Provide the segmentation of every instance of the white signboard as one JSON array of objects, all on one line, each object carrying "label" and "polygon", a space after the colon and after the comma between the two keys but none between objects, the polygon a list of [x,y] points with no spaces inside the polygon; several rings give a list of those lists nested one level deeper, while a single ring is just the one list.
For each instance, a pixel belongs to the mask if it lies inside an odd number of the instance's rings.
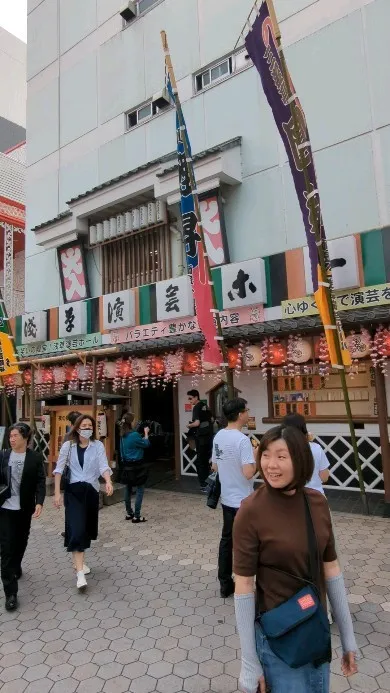
[{"label": "white signboard", "polygon": [[173,320],[180,317],[191,316],[195,315],[194,304],[191,282],[189,275],[179,277],[156,283],[157,321]]},{"label": "white signboard", "polygon": [[[338,290],[354,288],[360,286],[358,257],[356,239],[353,235],[348,237],[328,241],[328,248],[332,269],[332,273],[334,289]],[[307,245],[304,249],[304,262],[305,270],[306,292],[309,295],[313,293],[310,259]]]},{"label": "white signboard", "polygon": [[266,284],[264,262],[260,257],[245,261],[226,265],[221,267],[222,283],[223,309],[246,306],[256,304],[265,304],[267,299]]},{"label": "white signboard", "polygon": [[59,307],[59,338],[82,335],[87,334],[87,303],[83,301],[79,301],[77,302],[65,304]]},{"label": "white signboard", "polygon": [[47,340],[47,315],[46,311],[38,311],[40,312],[29,313],[22,316],[22,344],[26,344],[42,342]]},{"label": "white signboard", "polygon": [[135,325],[135,298],[134,291],[130,290],[127,290],[103,296],[103,326],[104,330],[108,330],[117,329],[123,327],[127,327]]}]

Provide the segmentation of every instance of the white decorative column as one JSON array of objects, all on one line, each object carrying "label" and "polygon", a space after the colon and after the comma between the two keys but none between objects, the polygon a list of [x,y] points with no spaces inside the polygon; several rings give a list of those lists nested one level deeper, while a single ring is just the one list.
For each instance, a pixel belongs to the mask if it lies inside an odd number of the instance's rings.
[{"label": "white decorative column", "polygon": [[8,316],[13,317],[14,313],[14,268],[13,258],[14,236],[14,226],[5,222],[4,227],[4,299],[8,315]]}]

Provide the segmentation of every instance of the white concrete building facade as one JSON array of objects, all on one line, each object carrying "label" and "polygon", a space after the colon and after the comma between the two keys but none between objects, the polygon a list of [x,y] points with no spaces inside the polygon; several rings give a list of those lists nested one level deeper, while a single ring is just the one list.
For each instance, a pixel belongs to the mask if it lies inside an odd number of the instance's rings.
[{"label": "white concrete building facade", "polygon": [[[129,4],[128,22],[120,15],[124,0],[30,0],[28,4],[28,31],[26,312],[53,311],[64,302],[64,287],[60,279],[58,249],[77,241],[85,244],[86,269],[91,298],[142,286],[136,304],[146,318],[138,324],[152,323],[153,285],[186,273],[178,208],[179,194],[175,158],[176,138],[174,109],[160,98],[166,81],[160,30],[166,30],[193,152],[198,192],[219,195],[228,251],[224,261],[233,264],[261,258],[265,260],[267,299],[263,316],[266,323],[288,317],[281,304],[312,293],[305,255],[305,233],[287,159],[257,73],[247,55],[241,34],[254,0],[137,0]],[[355,278],[347,287],[341,272],[337,288],[372,287],[377,300],[390,281],[390,45],[386,36],[390,18],[389,0],[274,0],[289,68],[309,124],[327,235],[336,250],[353,258]],[[112,227],[119,236],[133,207],[146,216],[153,201],[168,211],[167,228],[157,245],[141,251],[137,240],[112,240]],[[258,370],[246,386],[244,377],[236,387],[247,390],[259,434],[274,420],[279,396]],[[312,429],[328,448],[347,446],[347,453],[336,452],[343,471],[335,486],[348,486],[350,444],[345,416],[315,419]],[[365,466],[371,470],[373,490],[382,490],[377,403],[373,398],[371,414],[358,420]],[[191,377],[181,379],[178,401],[180,428],[184,432],[188,416],[184,401]],[[193,462],[182,440],[182,473],[193,473]],[[202,396],[209,397],[214,381],[206,379],[201,384]],[[149,263],[155,256],[165,258],[156,275]],[[362,412],[366,398],[359,394],[353,407]],[[110,337],[102,333],[101,344],[117,344]],[[143,252],[148,257],[147,266],[139,262]],[[369,360],[362,382],[369,378]],[[153,219],[159,206],[150,208]]]}]

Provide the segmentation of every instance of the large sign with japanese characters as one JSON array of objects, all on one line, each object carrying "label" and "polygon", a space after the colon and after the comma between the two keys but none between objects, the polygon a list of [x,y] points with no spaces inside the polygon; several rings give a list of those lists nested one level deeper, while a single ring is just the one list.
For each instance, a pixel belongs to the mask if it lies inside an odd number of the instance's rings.
[{"label": "large sign with japanese characters", "polygon": [[[190,317],[192,316],[151,324],[138,326],[133,328],[123,329],[113,331],[108,335],[103,335],[103,342],[106,344],[121,344],[165,337],[179,336],[184,334],[199,333],[200,329],[197,317]],[[242,325],[254,324],[264,322],[264,309],[262,305],[257,305],[220,312],[220,316],[221,324],[223,329]]]},{"label": "large sign with japanese characters", "polygon": [[59,269],[63,294],[63,298],[65,303],[75,302],[89,297],[89,288],[84,253],[84,248],[81,243],[77,242],[58,249],[58,253]]},{"label": "large sign with japanese characters", "polygon": [[108,330],[117,329],[123,327],[128,327],[135,324],[135,296],[133,290],[127,290],[103,296],[103,326],[104,330]]},{"label": "large sign with japanese characters", "polygon": [[210,267],[214,267],[224,264],[229,261],[228,251],[222,218],[223,211],[220,205],[218,195],[214,195],[201,199],[199,203],[205,241]]},{"label": "large sign with japanese characters", "polygon": [[221,268],[223,309],[226,309],[257,304],[266,304],[266,284],[264,262],[261,258],[256,258],[250,260],[226,265]]},{"label": "large sign with japanese characters", "polygon": [[60,338],[65,337],[76,336],[85,334],[87,331],[87,305],[85,301],[79,301],[81,302],[69,303],[59,307],[59,329],[58,333]]},{"label": "large sign with japanese characters", "polygon": [[194,301],[190,276],[185,275],[169,280],[158,282],[156,285],[157,321],[163,321],[186,316],[193,316],[195,312],[194,307]]},{"label": "large sign with japanese characters", "polygon": [[[359,268],[359,264],[357,248],[357,241],[355,236],[348,236],[346,237],[328,241],[328,249],[332,273],[333,286],[335,290],[350,289],[360,286]],[[313,286],[310,259],[308,245],[303,249],[304,253],[304,258],[306,289],[308,295],[313,293]]]},{"label": "large sign with japanese characters", "polygon": [[29,313],[22,316],[22,344],[26,344],[42,342],[47,339],[47,315],[46,311],[38,311],[40,312]]},{"label": "large sign with japanese characters", "polygon": [[[390,284],[383,284],[349,291],[340,291],[336,292],[336,298],[337,310],[342,311],[363,308],[371,308],[382,305],[390,305]],[[308,296],[298,299],[287,300],[282,302],[282,318],[295,318],[305,316],[315,315],[319,312],[315,301],[314,296]]]},{"label": "large sign with japanese characters", "polygon": [[102,342],[102,338],[100,333],[94,333],[71,338],[66,338],[49,341],[46,341],[40,344],[31,344],[23,346],[17,346],[17,352],[20,357],[26,358],[36,356],[40,356],[59,353],[58,354],[70,351],[90,349],[101,346]]}]

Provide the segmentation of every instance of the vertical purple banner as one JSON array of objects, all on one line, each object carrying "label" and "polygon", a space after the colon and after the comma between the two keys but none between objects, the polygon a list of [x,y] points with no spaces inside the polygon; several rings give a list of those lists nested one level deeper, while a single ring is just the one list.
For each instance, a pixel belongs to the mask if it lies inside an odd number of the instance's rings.
[{"label": "vertical purple banner", "polygon": [[[311,208],[308,201],[311,197],[315,199],[315,207],[323,238],[325,234],[321,219],[320,202],[309,136],[304,113],[291,81],[287,85],[283,73],[278,48],[267,3],[263,2],[252,28],[246,38],[246,46],[250,57],[257,68],[261,78],[263,89],[273,113],[280,134],[286,149],[303,218],[310,256],[314,293],[318,287],[318,254],[314,232]],[[295,112],[296,120],[299,125],[299,137],[296,136],[290,102]],[[306,191],[304,168],[306,168],[310,182],[310,191]],[[291,102],[289,94],[294,94]]]}]

